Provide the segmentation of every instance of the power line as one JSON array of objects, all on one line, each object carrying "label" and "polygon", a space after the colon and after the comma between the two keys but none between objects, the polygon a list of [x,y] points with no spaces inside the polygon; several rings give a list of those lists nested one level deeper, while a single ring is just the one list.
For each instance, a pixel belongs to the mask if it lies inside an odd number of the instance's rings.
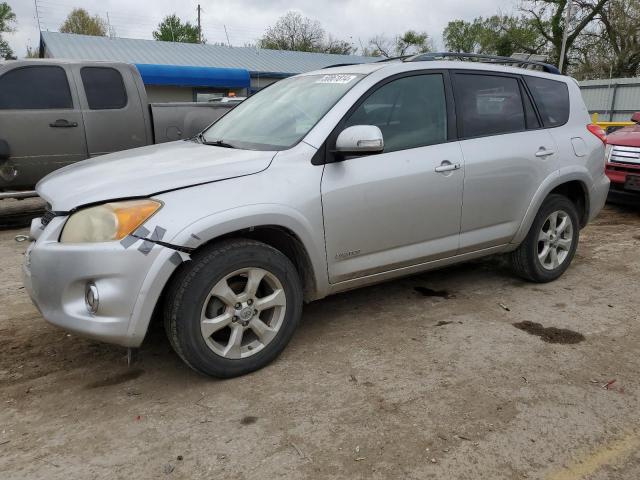
[{"label": "power line", "polygon": [[[118,12],[102,12],[93,10],[89,13],[106,18],[109,36],[114,37],[118,36],[122,37],[151,39],[153,31],[157,29],[163,19],[159,18],[155,20],[150,16],[131,15]],[[264,30],[242,26],[236,26],[215,22],[203,22],[202,15],[204,9],[200,8],[199,34],[201,42],[205,37],[209,42],[232,46],[231,37],[236,45],[243,45],[255,43],[257,39],[264,34]],[[57,0],[34,0],[39,30],[58,31],[72,9],[78,7],[68,3]]]}]

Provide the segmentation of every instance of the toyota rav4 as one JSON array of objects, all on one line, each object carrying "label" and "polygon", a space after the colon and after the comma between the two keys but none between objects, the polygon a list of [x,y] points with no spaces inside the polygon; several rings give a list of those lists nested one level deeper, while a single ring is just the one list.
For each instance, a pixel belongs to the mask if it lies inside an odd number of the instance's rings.
[{"label": "toyota rav4", "polygon": [[287,78],[247,99],[193,139],[149,146],[87,160],[52,173],[37,185],[38,194],[49,203],[49,210],[32,224],[23,273],[28,292],[46,320],[71,332],[129,347],[140,346],[154,313],[163,318],[169,340],[180,357],[196,371],[219,377],[230,377],[253,371],[269,363],[285,348],[301,318],[303,303],[351,289],[496,253],[509,253],[516,274],[532,282],[550,282],[564,273],[575,255],[580,229],[603,208],[610,182],[605,174],[603,133],[591,123],[576,81],[543,64],[534,64],[545,71],[486,62],[456,62],[427,55],[369,64],[340,66]]}]

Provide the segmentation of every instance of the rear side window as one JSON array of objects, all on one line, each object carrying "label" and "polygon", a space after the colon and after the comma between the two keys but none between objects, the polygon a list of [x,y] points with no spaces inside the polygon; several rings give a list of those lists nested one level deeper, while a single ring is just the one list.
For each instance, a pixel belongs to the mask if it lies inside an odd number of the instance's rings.
[{"label": "rear side window", "polygon": [[455,73],[456,100],[458,113],[462,126],[462,137],[473,137],[508,133],[521,131],[525,130],[525,116],[519,84],[517,78],[485,75]]},{"label": "rear side window", "polygon": [[533,96],[536,103],[545,127],[554,127],[562,125],[568,121],[570,109],[568,86],[563,82],[556,81],[537,77],[525,76],[525,81]]},{"label": "rear side window", "polygon": [[90,110],[121,109],[127,105],[127,95],[123,80],[120,72],[115,69],[106,67],[84,67],[81,71],[81,77]]},{"label": "rear side window", "polygon": [[447,119],[445,93],[442,74],[425,74],[399,78],[383,85],[365,99],[361,105],[354,111],[346,122],[345,127],[356,125],[374,125],[379,127],[383,135],[384,143],[384,153],[447,142]]},{"label": "rear side window", "polygon": [[73,109],[73,104],[66,73],[63,68],[55,66],[29,66],[10,70],[0,77],[0,109]]}]

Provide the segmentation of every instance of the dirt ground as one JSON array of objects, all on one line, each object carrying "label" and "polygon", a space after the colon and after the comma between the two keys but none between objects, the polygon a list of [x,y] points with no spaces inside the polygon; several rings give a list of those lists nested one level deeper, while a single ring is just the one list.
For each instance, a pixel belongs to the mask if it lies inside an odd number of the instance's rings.
[{"label": "dirt ground", "polygon": [[640,308],[640,210],[608,206],[584,232],[573,266],[559,281],[541,286],[514,279],[502,259],[493,258],[343,294],[305,306],[303,324],[284,353],[273,365],[243,378],[221,381],[201,377],[182,364],[158,329],[147,338],[135,366],[127,367],[125,350],[75,337],[45,323],[29,300],[21,284],[19,269],[25,245],[12,241],[21,230],[0,232],[0,479],[168,478],[172,479],[337,478],[386,479],[640,479]]}]

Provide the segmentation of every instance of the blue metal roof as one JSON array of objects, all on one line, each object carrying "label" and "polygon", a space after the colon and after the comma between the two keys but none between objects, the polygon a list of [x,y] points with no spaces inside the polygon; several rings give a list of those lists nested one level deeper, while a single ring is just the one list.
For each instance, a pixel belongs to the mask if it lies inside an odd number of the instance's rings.
[{"label": "blue metal roof", "polygon": [[149,64],[135,64],[142,77],[144,84],[149,85],[170,85],[174,86],[207,87],[248,88],[250,85],[250,76],[248,70],[235,68],[225,68],[196,66]]},{"label": "blue metal roof", "polygon": [[254,47],[233,47],[218,45],[179,43],[150,40],[90,36],[44,31],[40,33],[46,56],[63,59],[119,61],[136,64],[179,65],[247,69],[252,75],[269,76],[274,75],[287,76],[324,68],[331,65],[347,63],[367,63],[380,59],[353,55],[345,55],[262,49]]}]

